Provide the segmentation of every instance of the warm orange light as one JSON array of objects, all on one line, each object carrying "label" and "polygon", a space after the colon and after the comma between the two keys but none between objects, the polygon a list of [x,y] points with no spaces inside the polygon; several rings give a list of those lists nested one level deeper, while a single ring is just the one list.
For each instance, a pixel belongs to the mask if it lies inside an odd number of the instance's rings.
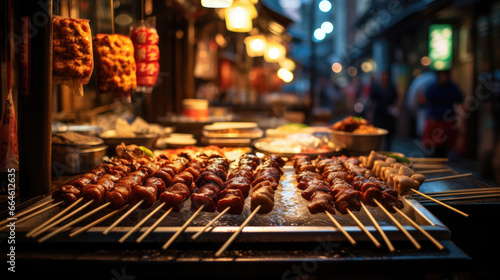
[{"label": "warm orange light", "polygon": [[256,35],[254,36],[250,36],[246,37],[244,41],[246,45],[246,49],[247,53],[248,56],[253,57],[262,56],[264,53],[265,48],[266,44],[266,39],[264,35]]},{"label": "warm orange light", "polygon": [[286,50],[284,46],[279,43],[271,41],[268,41],[264,52],[264,57],[265,61],[270,62],[278,62],[285,58],[286,54]]},{"label": "warm orange light", "polygon": [[278,77],[284,81],[284,82],[288,83],[292,81],[294,77],[292,72],[284,68],[280,68],[277,73]]},{"label": "warm orange light", "polygon": [[227,8],[231,6],[233,2],[233,0],[201,0],[201,4],[203,7],[212,8]]},{"label": "warm orange light", "polygon": [[373,61],[369,60],[365,61],[361,64],[361,70],[366,73],[373,71],[374,65],[373,66]]},{"label": "warm orange light", "polygon": [[331,66],[333,72],[336,73],[340,73],[342,70],[342,65],[338,62],[336,62],[332,64],[332,68]]},{"label": "warm orange light", "polygon": [[348,67],[347,72],[348,75],[352,77],[356,76],[357,74],[357,68],[353,66],[349,66],[351,67]]},{"label": "warm orange light", "polygon": [[241,32],[243,33],[252,31],[253,25],[252,20],[257,17],[257,11],[254,5],[247,0],[237,0],[233,2],[232,6],[224,9],[225,21],[227,30],[234,32]]},{"label": "warm orange light", "polygon": [[252,19],[250,13],[246,7],[242,6],[233,5],[233,6],[225,9],[225,21],[227,30],[234,32],[248,32],[252,30],[253,26]]},{"label": "warm orange light", "polygon": [[431,59],[427,56],[423,56],[420,60],[421,64],[424,66],[429,66],[431,63]]},{"label": "warm orange light", "polygon": [[290,71],[294,71],[296,69],[296,65],[294,61],[289,58],[285,58],[285,59],[280,61],[279,64],[281,67],[286,69]]}]

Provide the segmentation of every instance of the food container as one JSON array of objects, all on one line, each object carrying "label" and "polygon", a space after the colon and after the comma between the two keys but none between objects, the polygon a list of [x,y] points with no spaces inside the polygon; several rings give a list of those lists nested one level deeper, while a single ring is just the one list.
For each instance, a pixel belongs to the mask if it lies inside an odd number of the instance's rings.
[{"label": "food container", "polygon": [[183,115],[194,119],[207,119],[209,115],[208,102],[208,100],[204,99],[184,99],[182,103],[183,103]]},{"label": "food container", "polygon": [[57,176],[63,176],[69,174],[73,174],[84,173],[89,171],[102,163],[102,159],[106,154],[107,147],[104,143],[103,140],[97,137],[77,132],[67,131],[54,134],[52,137],[52,172]]},{"label": "food container", "polygon": [[233,146],[249,146],[253,140],[261,138],[264,134],[263,130],[258,127],[257,123],[253,122],[218,122],[204,126],[202,132],[203,136],[202,139],[202,143],[206,145]]},{"label": "food container", "polygon": [[135,136],[128,137],[120,136],[115,136],[112,131],[106,131],[99,136],[104,140],[105,144],[109,146],[108,151],[108,156],[112,156],[116,154],[115,150],[116,146],[120,145],[121,143],[125,143],[125,145],[131,145],[133,144],[139,146],[143,146],[151,150],[153,150],[159,137],[159,134],[135,134]]},{"label": "food container", "polygon": [[196,140],[192,134],[182,133],[173,133],[169,135],[171,136],[162,140],[165,142],[168,148],[181,148],[183,147],[195,145],[197,141]]},{"label": "food container", "polygon": [[55,134],[63,132],[73,132],[91,136],[98,136],[98,135],[102,130],[101,128],[97,126],[87,125],[67,125],[60,123],[53,123],[52,128],[52,134]]},{"label": "food container", "polygon": [[320,155],[327,156],[341,155],[342,147],[329,140],[328,137],[320,134],[312,135],[314,134],[296,133],[283,137],[268,137],[259,139],[254,141],[253,145],[256,151],[265,154],[276,154],[288,159],[292,158],[296,155],[306,155],[314,159]]},{"label": "food container", "polygon": [[385,137],[388,133],[386,129],[377,128],[378,133],[374,134],[363,134],[333,130],[329,131],[331,141],[337,144],[342,146],[345,150],[349,152],[353,155],[363,155],[368,153],[373,150],[378,151],[382,149],[382,145]]},{"label": "food container", "polygon": [[57,176],[62,176],[72,174],[86,173],[102,163],[102,159],[106,154],[108,146],[104,145],[93,145],[71,144],[52,144],[52,172]]}]

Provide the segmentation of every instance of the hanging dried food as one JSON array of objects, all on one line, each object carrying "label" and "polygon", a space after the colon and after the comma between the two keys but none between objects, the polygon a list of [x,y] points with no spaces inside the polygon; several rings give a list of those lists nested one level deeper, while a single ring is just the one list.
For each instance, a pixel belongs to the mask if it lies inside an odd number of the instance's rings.
[{"label": "hanging dried food", "polygon": [[118,34],[98,34],[92,39],[96,57],[96,73],[98,90],[102,93],[113,93],[118,96],[123,95],[129,95],[131,90],[135,90],[137,86],[136,77],[136,65],[134,57],[134,48],[132,42],[129,37]]},{"label": "hanging dried food", "polygon": [[53,79],[54,83],[65,84],[74,90],[78,94],[83,95],[83,85],[87,84],[90,79],[93,69],[93,55],[91,30],[88,20],[58,17],[53,17]]}]

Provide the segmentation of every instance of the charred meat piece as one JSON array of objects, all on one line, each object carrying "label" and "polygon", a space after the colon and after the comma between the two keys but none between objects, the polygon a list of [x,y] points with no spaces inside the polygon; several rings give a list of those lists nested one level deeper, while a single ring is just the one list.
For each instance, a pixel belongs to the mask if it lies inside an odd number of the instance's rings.
[{"label": "charred meat piece", "polygon": [[164,191],[166,192],[161,193],[159,199],[160,202],[165,203],[163,207],[164,211],[172,208],[172,211],[177,212],[179,212],[182,208],[183,202],[185,201],[185,197],[182,194],[169,191]]},{"label": "charred meat piece", "polygon": [[339,212],[343,214],[347,214],[347,209],[351,210],[352,211],[359,211],[361,208],[361,202],[362,196],[361,192],[358,191],[351,188],[347,188],[349,189],[344,189],[338,193],[334,196],[334,201],[336,208]]},{"label": "charred meat piece", "polygon": [[307,183],[307,187],[301,194],[303,198],[309,201],[314,193],[318,192],[319,191],[325,192],[329,192],[329,187],[328,183],[323,180],[315,179],[313,179]]},{"label": "charred meat piece", "polygon": [[84,199],[88,201],[92,201],[94,202],[90,205],[94,207],[97,206],[103,202],[107,191],[111,191],[114,187],[116,182],[121,178],[114,175],[109,174],[105,174],[94,184],[89,184],[85,186],[81,189],[81,194]]},{"label": "charred meat piece", "polygon": [[326,211],[330,213],[335,214],[335,212],[334,199],[332,195],[327,192],[320,191],[316,191],[311,197],[310,201],[307,206],[311,214],[321,213]]},{"label": "charred meat piece", "polygon": [[333,183],[335,179],[340,179],[345,180],[345,179],[347,176],[347,172],[345,171],[331,171],[333,172],[329,172],[322,176],[329,184]]},{"label": "charred meat piece", "polygon": [[273,167],[264,167],[266,168],[262,168],[258,169],[254,175],[254,180],[251,185],[255,185],[262,181],[273,181],[277,183],[279,182],[282,175],[280,171],[277,169]]},{"label": "charred meat piece", "polygon": [[55,202],[63,201],[68,205],[73,203],[78,200],[81,196],[81,192],[80,188],[78,188],[72,185],[64,185],[55,190],[52,194],[52,198],[53,198]]},{"label": "charred meat piece", "polygon": [[239,215],[242,211],[244,206],[244,202],[245,196],[244,198],[243,194],[240,189],[224,189],[220,194],[220,198],[217,203],[217,211],[221,212],[225,209],[229,207],[231,207],[231,209],[227,212],[234,215]]},{"label": "charred meat piece", "polygon": [[251,183],[251,181],[246,177],[233,177],[224,183],[224,189],[239,189],[242,193],[245,199],[247,197],[250,191]]},{"label": "charred meat piece", "polygon": [[131,196],[130,200],[132,204],[135,204],[142,200],[143,202],[139,207],[143,209],[147,209],[153,206],[154,202],[155,203],[159,193],[164,192],[166,188],[165,186],[165,182],[159,178],[155,177],[150,177],[145,182],[144,186],[139,185],[134,187]]},{"label": "charred meat piece", "polygon": [[224,182],[222,179],[212,172],[211,172],[207,170],[205,171],[203,171],[195,181],[195,182],[198,187],[199,188],[208,183],[215,184],[219,186],[223,186]]},{"label": "charred meat piece", "polygon": [[382,204],[388,211],[392,213],[396,212],[396,210],[392,207],[394,206],[398,208],[398,209],[402,209],[403,205],[402,201],[398,198],[398,192],[392,189],[388,189],[382,192]]}]

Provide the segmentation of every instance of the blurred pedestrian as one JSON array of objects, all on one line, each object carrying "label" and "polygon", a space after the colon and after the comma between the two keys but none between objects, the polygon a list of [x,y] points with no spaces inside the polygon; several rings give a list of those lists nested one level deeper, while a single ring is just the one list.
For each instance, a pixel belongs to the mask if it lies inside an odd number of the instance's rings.
[{"label": "blurred pedestrian", "polygon": [[380,82],[373,84],[370,96],[370,100],[373,105],[373,126],[388,130],[388,134],[385,138],[383,149],[387,151],[390,151],[392,144],[392,140],[396,124],[396,115],[397,115],[395,107],[398,97],[396,89],[391,83],[389,74],[385,71],[381,73]]},{"label": "blurred pedestrian", "polygon": [[434,83],[436,80],[436,72],[428,70],[417,76],[411,83],[407,91],[406,107],[407,107],[412,115],[415,119],[416,127],[416,134],[419,139],[422,137],[425,126],[426,120],[426,112],[424,104],[420,101],[425,100],[425,92],[430,84]]},{"label": "blurred pedestrian", "polygon": [[439,71],[437,74],[437,79],[434,83],[430,84],[425,93],[425,105],[427,118],[422,138],[422,143],[429,153],[429,156],[440,157],[447,157],[450,150],[454,148],[455,143],[457,136],[455,105],[463,103],[463,94],[455,83],[451,80],[450,71]]}]

